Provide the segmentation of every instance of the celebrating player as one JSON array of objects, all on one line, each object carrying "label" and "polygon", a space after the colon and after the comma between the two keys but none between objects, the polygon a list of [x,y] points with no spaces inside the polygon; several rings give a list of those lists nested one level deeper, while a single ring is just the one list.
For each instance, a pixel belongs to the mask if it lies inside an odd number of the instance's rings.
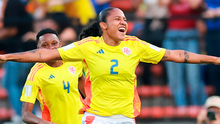
[{"label": "celebrating player", "polygon": [[84,29],[82,34],[79,36],[84,39],[58,49],[39,49],[21,53],[7,54],[0,56],[0,61],[39,62],[43,62],[51,60],[76,61],[84,61],[89,69],[89,74],[85,86],[86,98],[83,110],[86,111],[82,119],[82,123],[85,124],[89,123],[94,124],[98,123],[107,124],[111,123],[114,124],[135,124],[135,117],[139,115],[141,105],[139,97],[137,93],[136,86],[137,82],[135,72],[136,67],[140,61],[143,62],[156,64],[161,61],[171,61],[179,63],[207,63],[220,64],[220,58],[212,56],[196,54],[182,50],[167,50],[153,45],[141,40],[134,36],[127,36],[126,34],[128,27],[124,13],[120,9],[111,7],[100,12],[97,22]]}]

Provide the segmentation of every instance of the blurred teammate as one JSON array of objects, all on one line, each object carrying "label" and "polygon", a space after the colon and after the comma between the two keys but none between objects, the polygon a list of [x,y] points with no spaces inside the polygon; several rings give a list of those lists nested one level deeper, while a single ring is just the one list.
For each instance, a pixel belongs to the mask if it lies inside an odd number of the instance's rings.
[{"label": "blurred teammate", "polygon": [[197,124],[203,124],[203,122],[206,122],[206,124],[219,124],[220,122],[220,97],[218,96],[213,96],[209,97],[206,101],[205,106],[205,108],[201,110],[197,117]]},{"label": "blurred teammate", "polygon": [[[22,93],[21,100],[23,102],[22,113],[22,117],[23,121],[27,123],[46,124],[81,124],[81,119],[82,115],[78,114],[79,110],[82,106],[80,99],[80,95],[78,89],[78,80],[79,84],[80,91],[84,93],[84,84],[85,80],[82,74],[82,62],[67,62],[59,60],[53,60],[43,63],[36,63],[32,68],[29,74]],[[59,40],[57,32],[51,29],[42,29],[37,35],[38,49],[56,49],[62,46]],[[41,104],[42,114],[42,119],[35,116],[32,111],[36,98],[38,99]]]},{"label": "blurred teammate", "polygon": [[127,36],[126,34],[128,27],[124,13],[120,9],[111,7],[106,9],[105,9],[99,14],[98,21],[86,28],[80,36],[82,40],[68,45],[58,49],[39,49],[21,53],[0,55],[0,60],[3,62],[8,61],[31,62],[43,62],[58,59],[56,60],[73,61],[84,61],[89,69],[89,74],[85,86],[86,97],[85,102],[84,111],[86,111],[82,119],[82,124],[99,124],[97,123],[106,124],[135,124],[135,117],[139,115],[141,104],[136,88],[137,82],[136,80],[135,69],[139,62],[143,62],[156,64],[161,61],[171,61],[181,63],[207,63],[220,64],[220,58],[212,56],[196,54],[182,50],[167,50],[153,45],[143,41],[134,36]]}]

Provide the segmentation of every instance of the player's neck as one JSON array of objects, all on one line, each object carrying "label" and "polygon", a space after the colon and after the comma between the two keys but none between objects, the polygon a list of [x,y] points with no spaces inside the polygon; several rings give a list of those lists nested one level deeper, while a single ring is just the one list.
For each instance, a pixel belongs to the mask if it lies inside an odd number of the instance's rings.
[{"label": "player's neck", "polygon": [[58,67],[62,65],[63,64],[62,60],[53,60],[55,61],[46,62],[46,64],[52,67]]},{"label": "player's neck", "polygon": [[116,41],[108,36],[109,35],[103,35],[103,39],[106,44],[110,46],[117,46],[122,42],[120,41]]}]

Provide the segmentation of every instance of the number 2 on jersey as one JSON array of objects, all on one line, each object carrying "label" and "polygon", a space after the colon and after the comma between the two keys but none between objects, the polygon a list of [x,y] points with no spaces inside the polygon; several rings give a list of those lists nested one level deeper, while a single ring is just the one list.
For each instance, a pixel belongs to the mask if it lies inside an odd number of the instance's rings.
[{"label": "number 2 on jersey", "polygon": [[68,94],[70,89],[69,81],[67,81],[67,87],[65,81],[63,81],[64,89],[65,91],[66,89]]},{"label": "number 2 on jersey", "polygon": [[116,63],[112,65],[110,69],[110,74],[118,74],[118,72],[113,70],[115,66],[116,68],[118,65],[118,60],[114,59],[113,59],[110,61]]}]

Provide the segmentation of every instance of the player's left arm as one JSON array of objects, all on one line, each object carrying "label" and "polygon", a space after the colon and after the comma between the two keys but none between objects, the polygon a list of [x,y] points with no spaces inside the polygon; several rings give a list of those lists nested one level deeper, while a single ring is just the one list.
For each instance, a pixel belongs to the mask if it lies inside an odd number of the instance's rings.
[{"label": "player's left arm", "polygon": [[23,102],[22,109],[22,119],[25,123],[38,124],[54,124],[56,123],[46,121],[38,117],[32,113],[32,112],[34,105],[33,103],[25,102]]},{"label": "player's left arm", "polygon": [[178,63],[187,63],[204,64],[214,64],[219,65],[220,63],[220,58],[218,57],[206,55],[198,54],[182,50],[166,50],[166,51],[162,59],[160,60],[163,61],[170,61]]},{"label": "player's left arm", "polygon": [[79,77],[78,82],[78,87],[80,91],[83,95],[85,98],[86,96],[84,87],[85,83],[85,79],[86,80],[84,75],[81,75],[83,76]]}]

